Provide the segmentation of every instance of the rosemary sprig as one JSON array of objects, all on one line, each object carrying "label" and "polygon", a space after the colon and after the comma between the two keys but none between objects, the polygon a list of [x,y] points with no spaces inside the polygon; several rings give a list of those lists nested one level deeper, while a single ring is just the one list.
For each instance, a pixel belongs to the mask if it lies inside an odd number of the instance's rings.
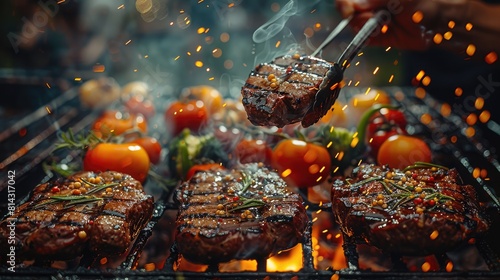
[{"label": "rosemary sprig", "polygon": [[101,200],[103,199],[93,196],[71,195],[54,195],[47,199],[47,200],[37,204],[32,208],[34,209],[38,209],[44,206],[57,203],[60,202],[68,202],[65,204],[65,208],[73,206],[79,204],[84,204]]},{"label": "rosemary sprig", "polygon": [[88,181],[82,178],[80,178],[81,181],[93,187],[93,188],[88,191],[87,190],[87,194],[93,194],[105,189],[109,187],[111,187],[119,185],[119,183],[114,182],[116,183],[102,184],[95,184]]},{"label": "rosemary sprig", "polygon": [[380,177],[370,177],[370,178],[357,182],[353,184],[347,183],[351,186],[349,187],[357,187],[370,182],[375,181],[380,181],[383,179]]},{"label": "rosemary sprig", "polygon": [[446,170],[448,170],[450,169],[446,167],[441,165],[425,162],[416,162],[412,165],[410,165],[404,168],[402,171],[405,172],[409,170],[421,168],[426,168],[433,167]]},{"label": "rosemary sprig", "polygon": [[82,133],[75,135],[71,129],[66,132],[62,132],[59,134],[60,142],[56,143],[54,147],[54,151],[56,150],[68,148],[69,149],[80,150],[84,150],[91,146],[95,145],[99,143],[106,142],[91,132],[87,134]]},{"label": "rosemary sprig", "polygon": [[240,210],[247,209],[253,207],[261,207],[265,205],[265,202],[259,199],[253,199],[241,197],[240,199],[241,203],[236,206],[229,209],[228,208],[228,212],[232,212]]},{"label": "rosemary sprig", "polygon": [[243,171],[241,172],[242,178],[242,183],[243,187],[239,193],[239,195],[241,195],[245,193],[252,184],[252,180],[253,181],[250,175]]}]

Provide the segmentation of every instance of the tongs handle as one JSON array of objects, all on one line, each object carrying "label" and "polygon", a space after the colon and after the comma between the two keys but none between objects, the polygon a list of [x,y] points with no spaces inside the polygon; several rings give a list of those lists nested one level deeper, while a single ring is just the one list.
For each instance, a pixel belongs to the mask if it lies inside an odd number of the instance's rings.
[{"label": "tongs handle", "polygon": [[384,17],[387,17],[388,11],[386,10],[379,10],[366,22],[352,40],[348,46],[340,56],[338,62],[341,66],[343,70],[347,67],[352,60],[359,52],[366,42],[367,40],[373,33],[384,21]]}]

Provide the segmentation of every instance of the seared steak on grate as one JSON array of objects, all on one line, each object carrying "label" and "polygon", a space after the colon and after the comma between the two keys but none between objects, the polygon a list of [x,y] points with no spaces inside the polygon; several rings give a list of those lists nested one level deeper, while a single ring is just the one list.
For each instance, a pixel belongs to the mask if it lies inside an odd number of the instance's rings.
[{"label": "seared steak on grate", "polygon": [[314,103],[316,94],[321,83],[332,64],[324,60],[308,56],[284,56],[276,58],[270,63],[259,64],[251,73],[241,91],[243,97],[242,101],[249,119],[254,125],[283,127],[284,125],[299,122],[305,127],[309,126],[317,122],[332,106],[336,98],[329,98],[321,112],[308,112],[311,107]]},{"label": "seared steak on grate", "polygon": [[352,177],[344,180],[336,180],[333,185],[332,194],[332,202],[334,215],[344,234],[358,242],[365,242],[388,252],[404,255],[426,255],[446,252],[482,232],[488,230],[488,222],[482,217],[474,188],[469,185],[462,185],[457,170],[437,167],[432,167],[427,164],[420,164],[401,170],[366,164],[358,167],[354,172]]},{"label": "seared steak on grate", "polygon": [[125,252],[131,243],[150,219],[152,215],[153,205],[153,198],[145,194],[141,184],[130,176],[116,172],[109,171],[101,173],[85,172],[74,175],[68,179],[51,182],[39,185],[34,189],[29,200],[18,207],[12,216],[8,216],[0,225],[0,244],[3,258],[11,245],[9,237],[11,231],[8,224],[15,223],[15,236],[16,256],[18,260],[29,259],[52,260],[69,260],[80,256],[88,250],[102,256],[118,254]]},{"label": "seared steak on grate", "polygon": [[197,173],[188,181],[181,184],[176,193],[176,198],[181,204],[177,220],[176,244],[179,251],[189,262],[205,264],[214,264],[226,262],[236,259],[261,259],[266,258],[282,250],[289,249],[301,241],[308,222],[308,218],[300,196],[286,189],[286,184],[276,173],[256,164],[246,164],[239,169],[227,170],[214,169]]}]

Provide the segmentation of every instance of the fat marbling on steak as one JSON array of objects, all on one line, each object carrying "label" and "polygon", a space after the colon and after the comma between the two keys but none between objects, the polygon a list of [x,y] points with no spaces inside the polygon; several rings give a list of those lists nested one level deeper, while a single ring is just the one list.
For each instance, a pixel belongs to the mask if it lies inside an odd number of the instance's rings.
[{"label": "fat marbling on steak", "polygon": [[285,182],[280,178],[278,174],[258,164],[247,164],[235,169],[213,169],[196,173],[191,179],[181,184],[176,193],[176,198],[180,203],[180,209],[176,223],[177,227],[176,242],[178,250],[184,258],[193,263],[208,264],[222,263],[237,259],[264,259],[281,251],[292,247],[301,241],[308,222],[308,218],[300,196],[288,190]]},{"label": "fat marbling on steak", "polygon": [[365,242],[387,252],[405,255],[426,255],[446,252],[467,241],[488,229],[488,222],[482,215],[474,188],[470,185],[463,185],[456,169],[449,169],[420,163],[402,170],[394,169],[383,166],[364,164],[355,169],[351,178],[336,180],[333,185],[332,194],[332,205],[335,218],[344,234],[356,242]]},{"label": "fat marbling on steak", "polygon": [[18,207],[12,216],[8,217],[0,223],[0,246],[3,258],[9,249],[10,223],[15,222],[16,260],[70,260],[80,256],[88,251],[101,256],[108,256],[122,253],[127,250],[139,232],[151,218],[153,209],[153,198],[145,194],[141,183],[130,176],[117,172],[109,171],[100,173],[88,172],[82,172],[74,175],[67,179],[58,180],[38,185],[33,191],[29,199]]},{"label": "fat marbling on steak", "polygon": [[315,123],[329,111],[336,99],[339,93],[329,95],[320,106],[311,109],[315,101],[316,94],[325,77],[326,73],[330,70],[333,64],[317,57],[293,55],[288,55],[276,58],[272,62],[259,64],[250,74],[241,90],[243,103],[249,119],[254,125],[283,127],[284,125],[301,122],[302,126],[307,127]]}]

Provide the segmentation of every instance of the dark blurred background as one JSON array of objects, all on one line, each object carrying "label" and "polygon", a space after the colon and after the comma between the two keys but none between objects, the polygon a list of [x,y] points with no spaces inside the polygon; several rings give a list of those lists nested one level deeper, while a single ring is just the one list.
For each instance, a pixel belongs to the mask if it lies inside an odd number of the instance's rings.
[{"label": "dark blurred background", "polygon": [[[341,19],[334,6],[334,1],[296,1],[272,0],[260,1],[238,0],[125,0],[121,1],[107,0],[11,0],[1,2],[0,47],[0,116],[4,117],[35,108],[72,87],[99,76],[113,77],[121,85],[137,80],[146,81],[158,97],[177,95],[183,87],[204,84],[215,86],[226,96],[237,97],[244,80],[257,63],[269,61],[275,56],[292,52],[311,53],[322,41]],[[499,62],[489,66],[481,59],[476,60],[438,50],[421,53],[413,53],[379,47],[371,47],[364,50],[363,56],[356,58],[357,66],[347,70],[346,80],[359,87],[410,86],[421,86],[439,99],[458,105],[452,108],[463,111],[463,115],[488,110],[496,121],[499,115],[495,109],[500,91]],[[320,54],[324,59],[335,61],[352,37],[352,31],[348,28]],[[431,79],[429,85],[415,78],[421,69]],[[479,109],[472,105],[478,96],[486,100],[485,105]],[[484,87],[484,81],[489,81],[489,86]],[[377,66],[378,72],[373,74]]]}]

